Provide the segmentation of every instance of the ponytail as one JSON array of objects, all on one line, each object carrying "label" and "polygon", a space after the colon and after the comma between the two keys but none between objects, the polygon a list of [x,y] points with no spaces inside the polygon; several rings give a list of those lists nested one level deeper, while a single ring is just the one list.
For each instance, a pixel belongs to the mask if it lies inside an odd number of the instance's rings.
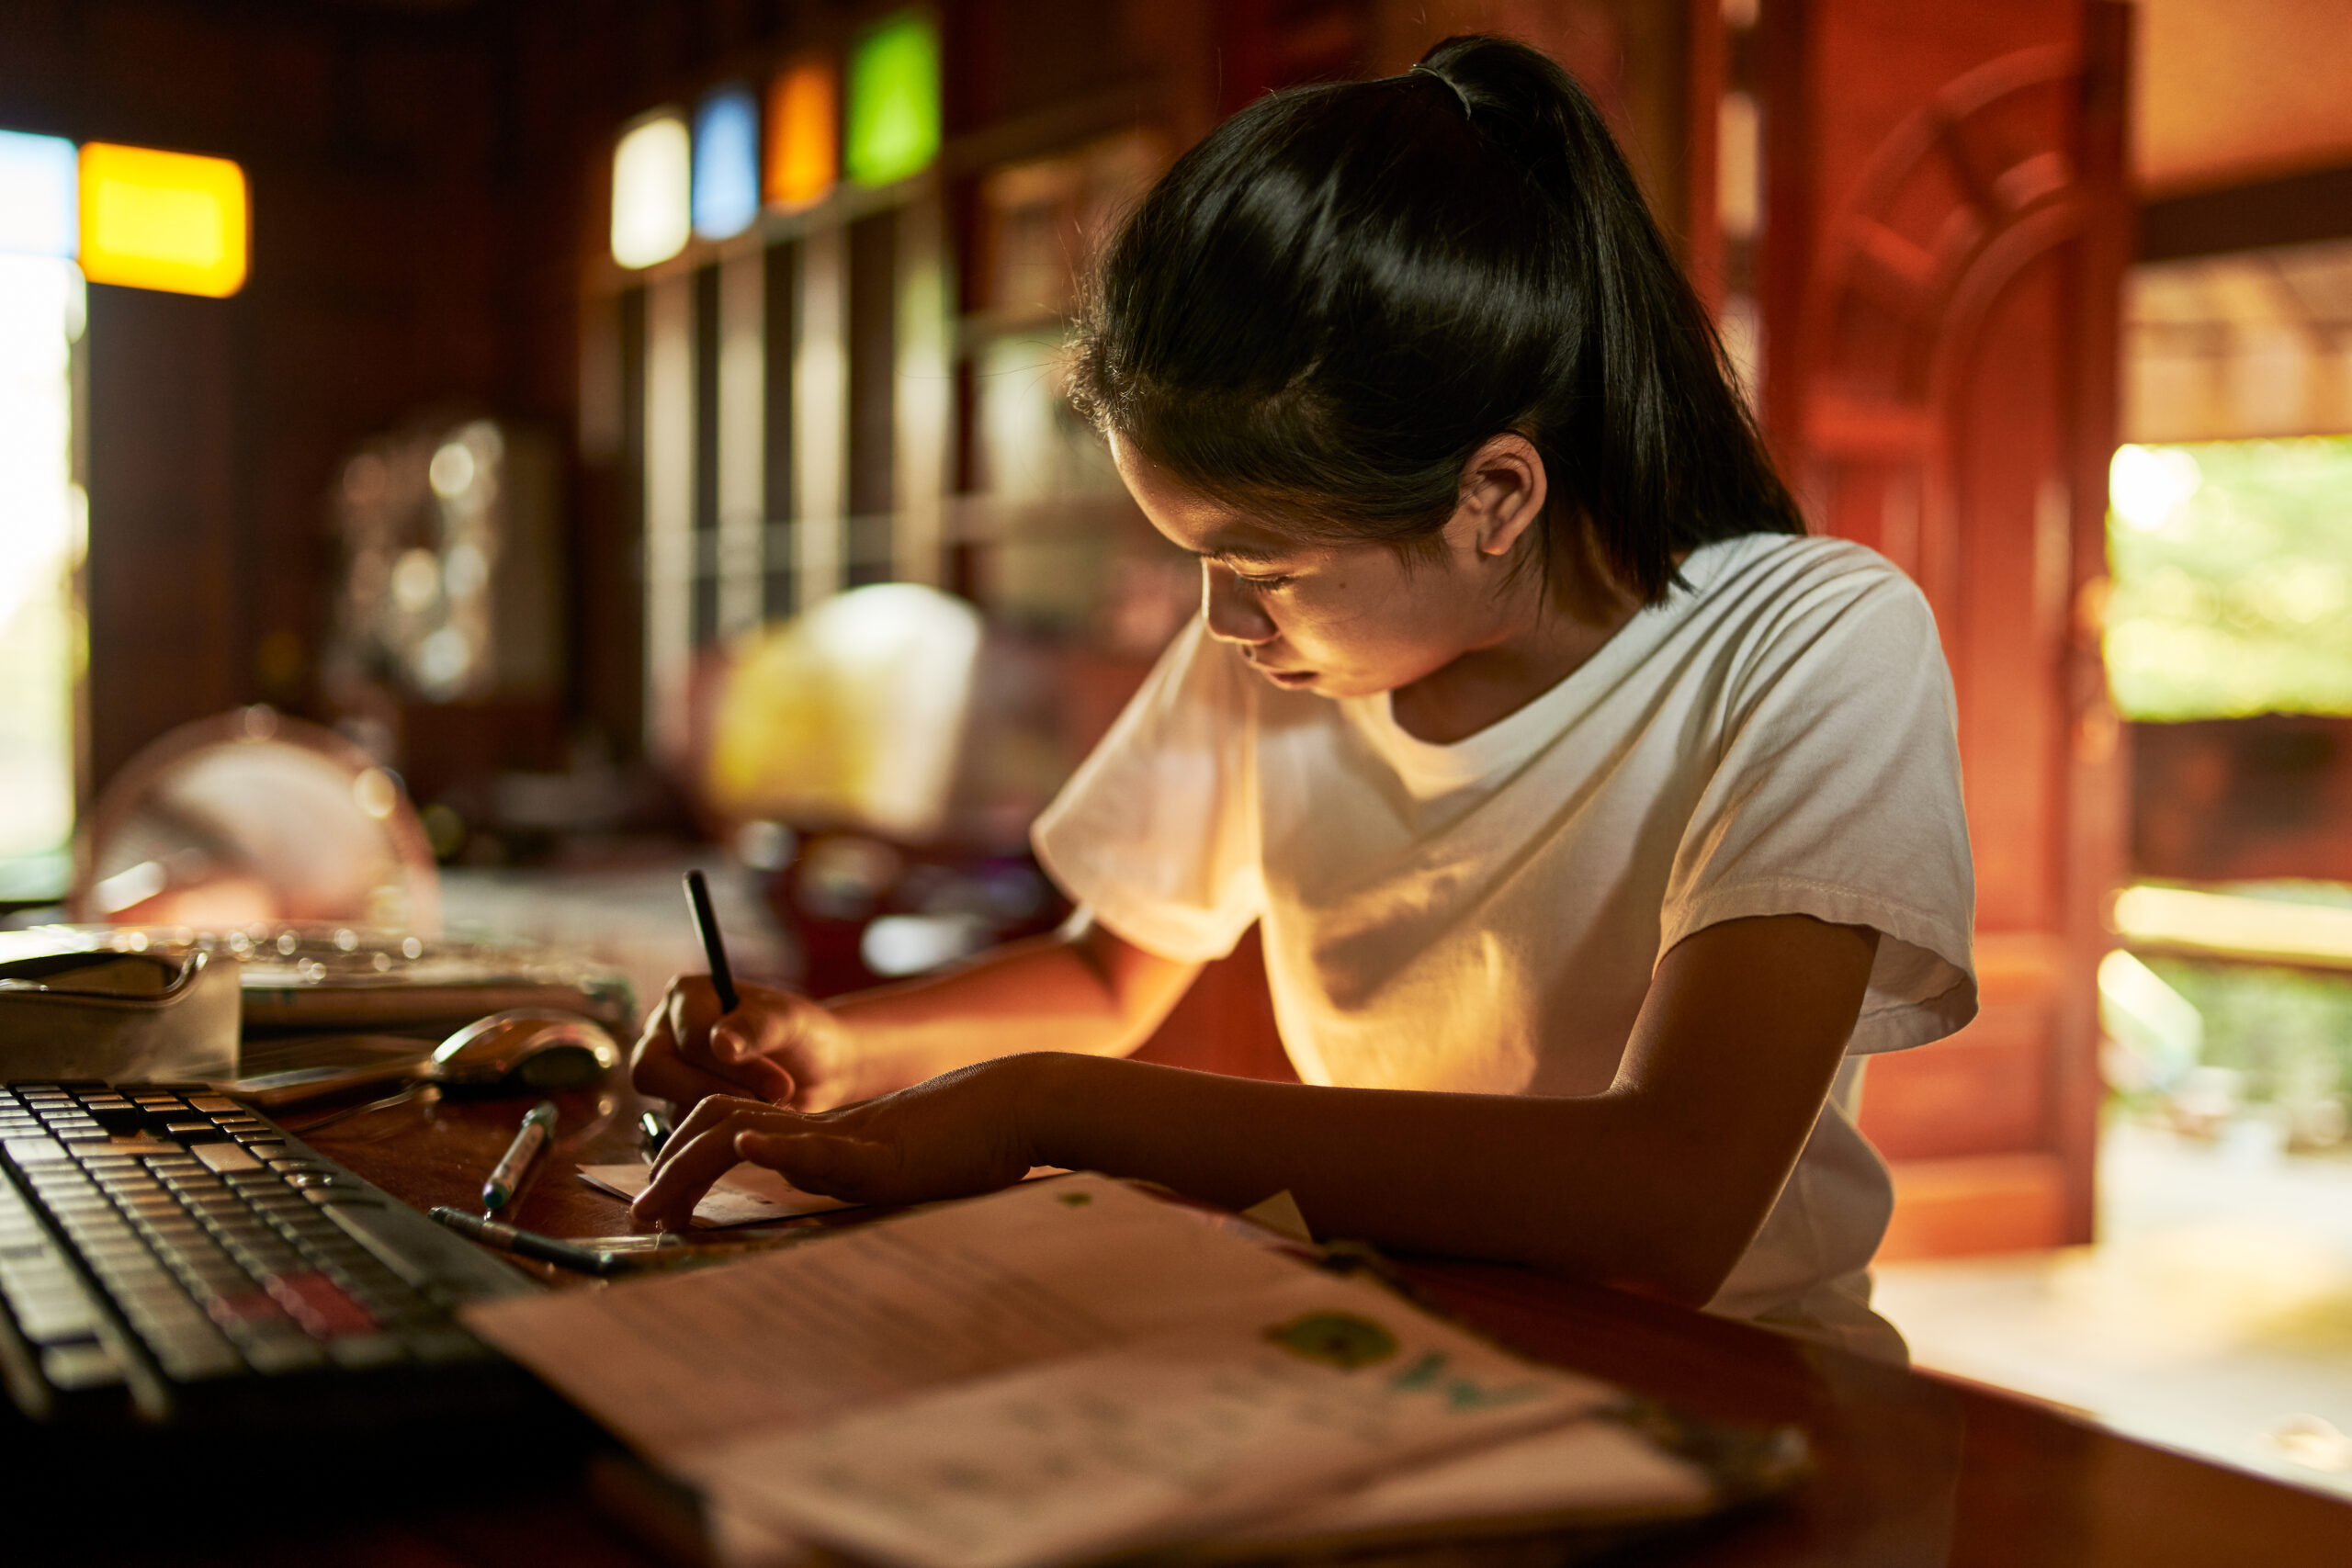
[{"label": "ponytail", "polygon": [[1163,175],[1105,251],[1073,349],[1073,400],[1084,413],[1204,493],[1307,539],[1372,539],[1408,550],[1430,547],[1456,506],[1464,467],[1481,444],[1505,431],[1526,434],[1544,459],[1554,496],[1543,537],[1547,551],[1585,527],[1624,585],[1655,603],[1676,582],[1675,556],[1715,538],[1804,529],[1726,372],[1719,343],[1592,103],[1560,66],[1524,44],[1476,36],[1445,39],[1403,76],[1275,93],[1227,120]]}]

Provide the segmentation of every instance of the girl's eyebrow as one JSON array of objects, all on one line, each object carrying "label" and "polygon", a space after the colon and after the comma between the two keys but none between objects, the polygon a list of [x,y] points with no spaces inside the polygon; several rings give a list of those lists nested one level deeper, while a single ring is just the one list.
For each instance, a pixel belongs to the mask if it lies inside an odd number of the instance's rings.
[{"label": "girl's eyebrow", "polygon": [[1234,564],[1262,566],[1278,562],[1285,558],[1281,551],[1271,548],[1236,545],[1190,552],[1199,558]]}]

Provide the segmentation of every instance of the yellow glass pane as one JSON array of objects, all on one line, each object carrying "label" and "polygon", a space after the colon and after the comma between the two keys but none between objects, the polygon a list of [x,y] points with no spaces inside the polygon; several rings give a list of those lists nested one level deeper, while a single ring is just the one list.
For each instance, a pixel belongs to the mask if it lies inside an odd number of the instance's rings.
[{"label": "yellow glass pane", "polygon": [[823,198],[834,187],[838,174],[838,118],[833,71],[830,59],[816,54],[795,61],[775,78],[770,88],[769,121],[771,129],[766,162],[765,197],[770,205],[789,209],[807,207]]},{"label": "yellow glass pane", "polygon": [[81,265],[89,281],[220,298],[239,290],[247,274],[249,209],[245,175],[235,163],[222,159],[94,142],[80,151]]}]

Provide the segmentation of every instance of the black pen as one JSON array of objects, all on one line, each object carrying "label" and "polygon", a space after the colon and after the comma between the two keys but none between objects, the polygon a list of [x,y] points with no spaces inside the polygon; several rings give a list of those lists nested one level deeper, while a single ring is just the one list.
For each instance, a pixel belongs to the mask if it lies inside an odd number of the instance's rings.
[{"label": "black pen", "polygon": [[430,1211],[431,1218],[476,1241],[526,1257],[600,1276],[620,1271],[631,1266],[626,1256],[607,1250],[589,1247],[537,1234],[503,1223],[478,1217],[449,1206],[436,1206]]},{"label": "black pen", "polygon": [[686,895],[708,963],[713,988],[719,1003],[722,1016],[737,1010],[739,998],[714,911],[706,877],[700,869],[687,871],[684,879]]}]

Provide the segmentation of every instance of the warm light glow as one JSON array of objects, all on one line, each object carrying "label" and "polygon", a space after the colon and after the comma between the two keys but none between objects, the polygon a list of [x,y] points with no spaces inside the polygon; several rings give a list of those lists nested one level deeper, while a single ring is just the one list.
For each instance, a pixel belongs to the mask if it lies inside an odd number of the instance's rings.
[{"label": "warm light glow", "polygon": [[235,294],[246,277],[248,248],[248,194],[243,169],[229,160],[91,142],[80,152],[81,265],[89,281],[218,298]]},{"label": "warm light glow", "polygon": [[70,259],[76,254],[79,222],[75,148],[71,141],[59,138],[0,131],[0,254]]},{"label": "warm light glow", "polygon": [[72,263],[53,257],[0,255],[0,898],[54,898],[63,891],[71,867],[70,842],[74,824],[75,671],[85,632],[72,581],[86,540],[86,502],[73,477],[73,345],[85,316],[82,280]]},{"label": "warm light glow", "polygon": [[634,268],[649,266],[677,254],[686,245],[691,231],[691,144],[685,121],[673,111],[646,119],[623,134],[615,150],[612,199],[611,250],[620,265]]},{"label": "warm light glow", "polygon": [[771,85],[769,102],[769,140],[765,167],[765,197],[770,205],[790,210],[813,205],[830,193],[837,181],[839,158],[837,108],[833,68],[828,56],[809,55],[792,62]]},{"label": "warm light glow", "polygon": [[941,141],[940,54],[937,29],[928,14],[910,10],[885,21],[865,34],[856,44],[849,64],[845,168],[852,181],[867,186],[888,184],[922,172],[937,154]]},{"label": "warm light glow", "polygon": [[2110,502],[2119,519],[2127,525],[2142,530],[2160,529],[2200,487],[2203,474],[2193,454],[2178,448],[2156,448],[2126,444],[2118,449],[2110,462]]},{"label": "warm light glow", "polygon": [[726,239],[745,231],[758,215],[760,204],[759,107],[750,89],[738,85],[716,90],[703,101],[696,114],[693,141],[692,215],[694,232],[707,239]]},{"label": "warm light glow", "polygon": [[2352,968],[2352,908],[2164,886],[2136,886],[2118,895],[2114,910],[2114,929],[2127,941],[2140,944],[2205,952],[2234,957],[2276,959]]}]

